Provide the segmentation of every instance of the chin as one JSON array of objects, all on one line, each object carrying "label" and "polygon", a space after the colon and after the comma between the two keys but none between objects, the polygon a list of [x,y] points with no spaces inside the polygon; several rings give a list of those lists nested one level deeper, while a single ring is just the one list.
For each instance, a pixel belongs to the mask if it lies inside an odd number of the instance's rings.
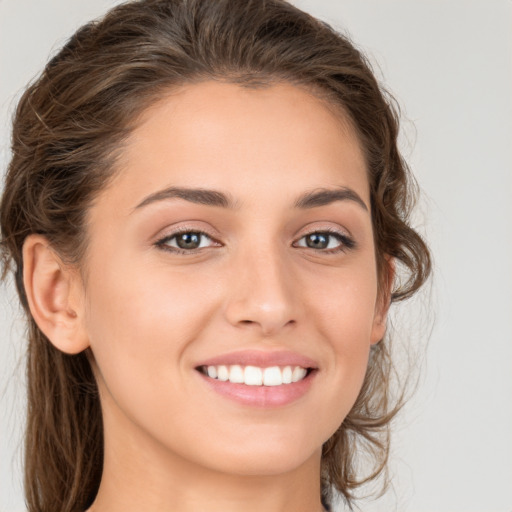
[{"label": "chin", "polygon": [[293,472],[310,463],[316,459],[320,460],[321,454],[321,449],[315,450],[313,452],[296,449],[292,450],[264,450],[258,453],[226,454],[221,466],[216,468],[220,472],[239,475],[240,476],[275,476]]},{"label": "chin", "polygon": [[303,432],[296,436],[279,432],[270,432],[264,428],[260,436],[247,436],[244,442],[239,439],[230,439],[231,442],[216,443],[213,451],[212,446],[204,447],[200,456],[202,460],[201,465],[222,473],[234,474],[242,476],[273,476],[292,472],[307,464],[313,463],[316,459],[319,464],[323,442],[323,438],[316,441],[316,435],[309,436]]}]

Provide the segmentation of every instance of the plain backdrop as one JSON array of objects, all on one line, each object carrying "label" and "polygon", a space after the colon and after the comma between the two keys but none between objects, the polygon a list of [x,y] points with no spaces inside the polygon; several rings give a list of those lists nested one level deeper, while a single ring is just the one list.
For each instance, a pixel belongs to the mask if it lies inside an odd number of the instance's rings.
[{"label": "plain backdrop", "polygon": [[[414,309],[410,343],[420,343],[421,332],[432,328],[418,391],[397,425],[391,464],[394,489],[380,500],[361,504],[364,512],[512,512],[512,74],[512,0],[296,0],[297,5],[349,34],[368,55],[379,77],[398,100],[403,110],[402,147],[424,191],[417,217],[418,229],[429,238],[435,257],[435,273],[429,306]],[[3,172],[9,157],[9,119],[23,86],[39,72],[47,60],[82,23],[101,14],[117,2],[110,0],[0,0],[0,164]],[[0,297],[0,512],[20,512],[24,510],[21,486],[21,436],[24,412],[23,357],[23,324],[10,287],[3,286]]]}]

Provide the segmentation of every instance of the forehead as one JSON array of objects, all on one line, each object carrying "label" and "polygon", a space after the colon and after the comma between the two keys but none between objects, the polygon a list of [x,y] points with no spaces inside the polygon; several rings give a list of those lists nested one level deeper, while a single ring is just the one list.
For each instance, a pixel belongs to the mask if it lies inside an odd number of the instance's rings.
[{"label": "forehead", "polygon": [[172,91],[144,112],[124,147],[119,163],[120,170],[115,189],[124,188],[123,196],[134,202],[143,194],[153,192],[160,187],[173,185],[233,190],[234,194],[248,200],[262,192],[267,194],[279,192],[279,197],[296,196],[306,188],[341,186],[353,187],[367,202],[369,193],[364,158],[355,130],[340,108],[299,87],[286,83],[281,83],[262,88],[246,88],[235,84],[210,81],[186,86]]}]

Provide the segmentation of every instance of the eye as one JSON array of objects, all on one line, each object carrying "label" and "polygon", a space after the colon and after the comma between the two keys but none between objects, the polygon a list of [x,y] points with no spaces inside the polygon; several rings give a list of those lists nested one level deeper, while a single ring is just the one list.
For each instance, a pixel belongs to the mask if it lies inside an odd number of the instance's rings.
[{"label": "eye", "polygon": [[169,235],[156,242],[156,245],[166,250],[184,253],[216,245],[219,245],[210,236],[203,232],[199,231],[183,231],[170,235]]},{"label": "eye", "polygon": [[297,247],[304,247],[329,252],[336,252],[351,249],[355,246],[354,241],[346,235],[337,232],[325,231],[316,231],[308,234],[299,239],[294,245]]}]

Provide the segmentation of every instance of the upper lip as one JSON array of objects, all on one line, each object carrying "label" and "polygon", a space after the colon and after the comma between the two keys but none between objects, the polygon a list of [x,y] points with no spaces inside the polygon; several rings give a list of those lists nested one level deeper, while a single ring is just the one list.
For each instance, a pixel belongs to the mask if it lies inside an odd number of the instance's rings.
[{"label": "upper lip", "polygon": [[318,368],[318,364],[312,359],[301,354],[290,351],[281,350],[277,351],[249,350],[242,350],[220,355],[214,357],[201,362],[197,367],[205,366],[234,365],[264,367],[281,366],[299,366],[305,368]]}]

